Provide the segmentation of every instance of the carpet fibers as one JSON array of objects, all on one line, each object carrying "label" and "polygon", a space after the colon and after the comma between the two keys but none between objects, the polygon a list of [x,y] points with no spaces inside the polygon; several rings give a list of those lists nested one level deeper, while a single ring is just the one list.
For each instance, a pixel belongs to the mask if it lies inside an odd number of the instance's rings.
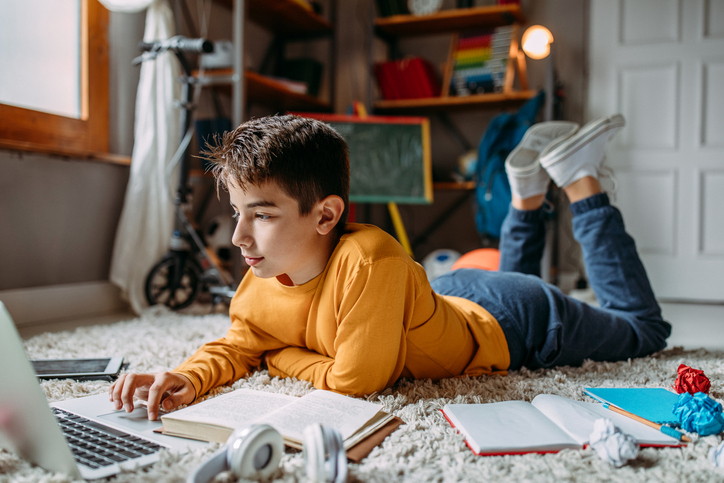
[{"label": "carpet fibers", "polygon": [[[581,481],[590,482],[695,482],[724,481],[724,469],[715,468],[707,459],[709,449],[719,444],[722,436],[692,437],[695,442],[682,448],[643,448],[636,459],[618,470],[604,462],[591,450],[565,450],[555,454],[478,457],[469,450],[461,437],[445,420],[439,410],[447,403],[484,403],[511,400],[530,400],[538,394],[549,393],[584,401],[592,401],[582,392],[586,386],[626,386],[671,388],[680,363],[703,370],[712,382],[711,397],[721,402],[724,397],[724,354],[701,350],[687,351],[672,347],[650,357],[615,363],[586,362],[582,367],[532,371],[520,370],[503,377],[454,378],[435,382],[402,380],[393,387],[365,399],[382,404],[385,410],[402,418],[406,422],[360,463],[350,465],[350,481],[373,482],[426,481],[551,482]],[[157,372],[173,368],[196,350],[202,343],[223,336],[228,328],[228,317],[223,315],[185,315],[153,308],[138,318],[113,324],[78,328],[72,331],[41,334],[25,341],[30,358],[90,357],[122,354],[133,372]],[[213,444],[207,449],[184,455],[163,452],[160,462],[150,467],[123,473],[111,479],[120,482],[182,482],[193,468],[219,447]],[[309,383],[292,379],[271,378],[266,371],[259,371],[227,387],[217,388],[209,397],[243,387],[300,396],[314,390]],[[34,467],[10,453],[0,450],[0,482],[69,482],[70,478]],[[108,382],[43,381],[42,385],[49,402],[107,392]],[[302,453],[288,451],[271,479],[284,482],[306,481]],[[214,481],[236,481],[230,473],[222,473]]]}]

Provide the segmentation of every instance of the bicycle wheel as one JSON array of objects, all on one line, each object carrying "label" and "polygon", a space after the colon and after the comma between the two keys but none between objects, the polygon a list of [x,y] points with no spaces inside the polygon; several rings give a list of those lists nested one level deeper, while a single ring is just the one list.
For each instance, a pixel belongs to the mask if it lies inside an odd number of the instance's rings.
[{"label": "bicycle wheel", "polygon": [[200,288],[200,275],[201,271],[197,264],[186,256],[178,255],[168,255],[153,267],[146,278],[145,291],[146,297],[150,305],[163,304],[174,310],[178,310],[188,306],[195,300]]}]

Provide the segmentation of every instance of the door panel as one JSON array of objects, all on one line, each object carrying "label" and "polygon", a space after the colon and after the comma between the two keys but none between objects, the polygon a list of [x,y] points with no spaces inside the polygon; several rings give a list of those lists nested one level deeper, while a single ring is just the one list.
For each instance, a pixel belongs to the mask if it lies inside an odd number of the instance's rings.
[{"label": "door panel", "polygon": [[587,120],[621,112],[628,123],[608,147],[607,162],[614,170],[619,187],[612,200],[622,211],[628,230],[635,239],[655,291],[660,299],[724,302],[724,0],[591,0],[590,70]]}]

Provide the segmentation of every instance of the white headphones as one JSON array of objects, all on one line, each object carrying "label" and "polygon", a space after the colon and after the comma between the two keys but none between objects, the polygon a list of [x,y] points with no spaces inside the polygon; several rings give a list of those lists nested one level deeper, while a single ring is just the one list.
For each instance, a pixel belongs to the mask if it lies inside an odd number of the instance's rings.
[{"label": "white headphones", "polygon": [[[270,426],[265,424],[248,426],[234,431],[227,440],[226,444],[192,472],[187,479],[187,483],[208,483],[220,472],[230,471],[238,478],[255,478],[266,479],[277,469],[284,451],[284,443],[281,434]],[[347,460],[341,436],[336,429],[313,423],[305,428],[303,434],[303,452],[308,479],[313,483],[347,483]]]},{"label": "white headphones", "polygon": [[345,483],[347,479],[347,459],[341,435],[336,429],[315,423],[304,428],[303,435],[303,451],[308,479],[312,482],[327,483]]}]

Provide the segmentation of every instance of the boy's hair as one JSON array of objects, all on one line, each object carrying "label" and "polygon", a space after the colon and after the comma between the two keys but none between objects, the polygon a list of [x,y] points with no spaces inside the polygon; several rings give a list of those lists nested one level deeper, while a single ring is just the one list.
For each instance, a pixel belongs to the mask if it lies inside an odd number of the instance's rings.
[{"label": "boy's hair", "polygon": [[344,202],[344,211],[334,230],[341,235],[349,213],[349,164],[347,143],[339,134],[326,124],[317,120],[290,115],[264,117],[247,121],[232,131],[226,133],[201,155],[213,164],[212,171],[219,187],[226,187],[230,181],[244,191],[248,185],[258,186],[269,181],[277,183],[286,194],[298,202],[301,216],[309,214],[316,202],[330,195],[338,195]]}]

